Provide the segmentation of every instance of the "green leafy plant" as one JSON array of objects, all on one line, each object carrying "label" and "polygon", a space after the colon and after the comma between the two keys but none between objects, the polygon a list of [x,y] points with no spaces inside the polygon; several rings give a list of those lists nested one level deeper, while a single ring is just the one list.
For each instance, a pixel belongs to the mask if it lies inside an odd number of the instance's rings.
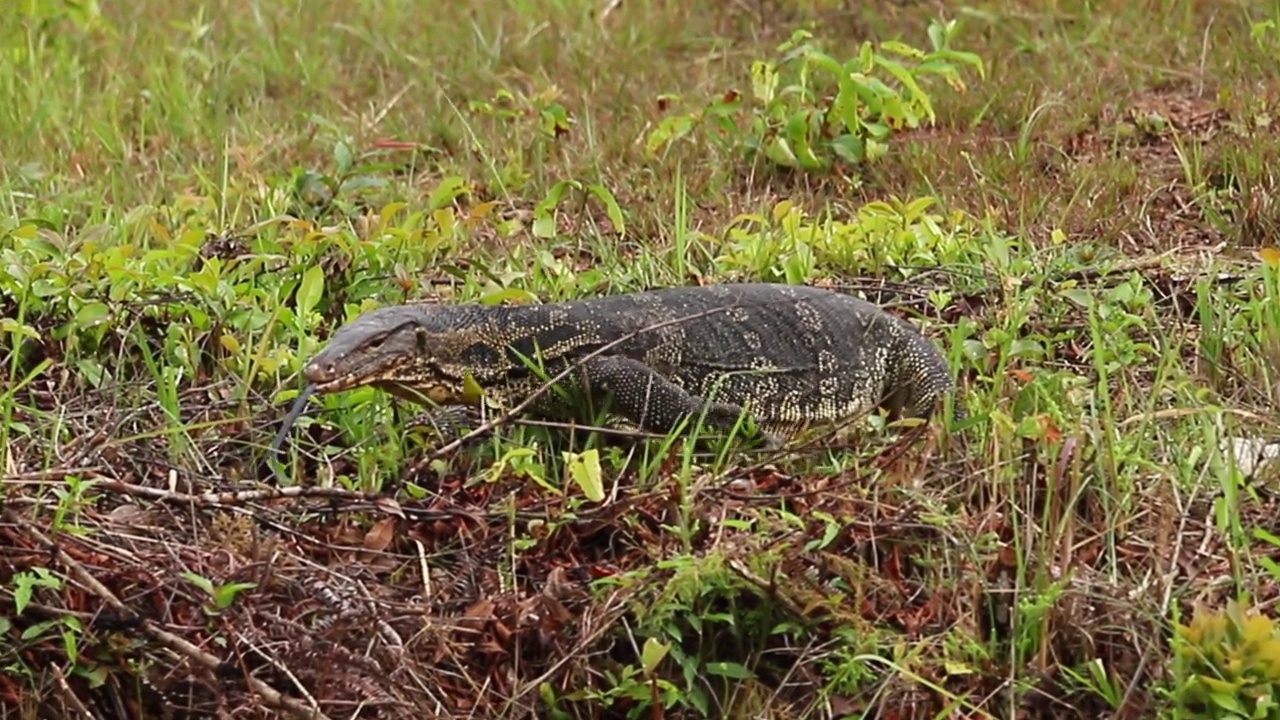
[{"label": "green leafy plant", "polygon": [[1189,718],[1272,720],[1280,719],[1280,630],[1273,619],[1230,600],[1223,611],[1199,609],[1189,625],[1175,624],[1175,642],[1180,681],[1175,689],[1176,702]]},{"label": "green leafy plant", "polygon": [[752,157],[761,155],[775,165],[809,171],[827,171],[839,162],[852,167],[883,157],[892,136],[903,129],[912,129],[937,119],[932,100],[921,81],[928,75],[940,76],[957,92],[966,89],[958,66],[972,66],[985,78],[985,67],[980,56],[950,48],[958,27],[955,21],[933,22],[927,29],[932,51],[921,50],[899,41],[864,42],[858,55],[842,62],[821,49],[811,33],[799,29],[778,48],[779,59],[754,61],[750,71],[752,92],[749,102],[733,91],[695,112],[666,117],[647,137],[647,148],[651,156],[705,123],[713,126],[720,141],[745,148]]},{"label": "green leafy plant", "polygon": [[61,590],[63,586],[62,579],[47,568],[41,567],[35,567],[32,572],[23,571],[15,574],[12,579],[14,590],[14,601],[16,613],[22,614],[32,599],[35,588],[45,588],[53,590]]},{"label": "green leafy plant", "polygon": [[[607,689],[578,692],[564,698],[602,703],[635,719],[666,711],[691,717],[737,716],[721,704],[730,700],[725,689],[753,681],[759,673],[776,671],[768,661],[737,662],[755,656],[788,621],[780,607],[761,599],[759,589],[747,583],[729,567],[725,557],[714,553],[705,557],[682,555],[658,563],[656,567],[634,571],[629,579],[613,578],[599,583],[601,589],[623,583],[637,583],[657,590],[656,595],[647,595],[638,609],[637,621],[633,631],[637,654],[629,664],[609,664],[600,670],[608,680]],[[762,553],[749,563],[764,568],[776,561]]]},{"label": "green leafy plant", "polygon": [[714,262],[722,269],[768,281],[795,283],[809,282],[827,272],[838,274],[859,273],[907,277],[913,274],[913,266],[976,265],[982,261],[984,245],[978,241],[982,233],[976,220],[959,211],[948,217],[932,211],[937,199],[925,197],[903,202],[895,198],[861,205],[851,219],[814,218],[788,199],[777,203],[768,215],[748,214],[735,218],[725,236]]},{"label": "green leafy plant", "polygon": [[195,573],[185,572],[182,576],[209,594],[212,604],[204,609],[212,615],[225,609],[235,602],[240,593],[257,587],[257,583],[249,582],[218,584],[211,580]]},{"label": "green leafy plant", "polygon": [[470,128],[469,135],[473,140],[479,134],[495,131],[503,133],[509,140],[498,147],[485,147],[477,143],[471,149],[483,156],[497,185],[507,192],[518,192],[534,180],[544,180],[546,165],[557,144],[572,133],[575,120],[570,112],[560,101],[562,90],[552,84],[532,94],[500,88],[489,100],[472,100],[468,102],[466,119]]},{"label": "green leafy plant", "polygon": [[573,180],[562,180],[553,185],[542,200],[536,205],[534,211],[533,234],[539,238],[548,239],[556,236],[555,212],[565,199],[567,192],[572,191],[581,197],[583,205],[589,197],[594,197],[603,204],[614,230],[621,236],[625,236],[626,225],[623,211],[612,192],[604,184],[594,183],[588,184]]}]

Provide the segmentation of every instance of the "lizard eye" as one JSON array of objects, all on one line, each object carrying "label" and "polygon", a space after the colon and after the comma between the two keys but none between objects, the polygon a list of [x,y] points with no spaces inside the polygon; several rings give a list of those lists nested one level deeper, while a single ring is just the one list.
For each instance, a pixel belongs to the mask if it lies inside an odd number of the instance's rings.
[{"label": "lizard eye", "polygon": [[416,335],[417,348],[420,354],[426,354],[429,349],[429,335],[424,328],[417,328]]}]

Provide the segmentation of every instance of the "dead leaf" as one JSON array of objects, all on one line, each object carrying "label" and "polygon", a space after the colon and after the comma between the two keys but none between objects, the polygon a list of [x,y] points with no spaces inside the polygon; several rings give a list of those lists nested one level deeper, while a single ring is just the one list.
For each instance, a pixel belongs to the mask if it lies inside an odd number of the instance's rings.
[{"label": "dead leaf", "polygon": [[486,599],[481,599],[467,608],[464,614],[465,617],[472,618],[480,618],[489,619],[494,617],[494,613],[495,605],[492,600]]},{"label": "dead leaf", "polygon": [[1029,371],[1021,369],[1011,369],[1007,372],[1014,377],[1014,379],[1024,384],[1030,383],[1034,379],[1034,375]]},{"label": "dead leaf", "polygon": [[366,549],[379,552],[385,550],[390,544],[394,536],[396,518],[388,517],[376,522],[364,536],[363,544]]},{"label": "dead leaf", "polygon": [[407,519],[405,514],[400,504],[394,498],[388,497],[380,497],[375,500],[374,504],[378,509],[387,514],[402,519]]},{"label": "dead leaf", "polygon": [[112,523],[124,525],[140,525],[147,514],[138,505],[131,503],[126,503],[115,508],[106,514],[107,519]]}]

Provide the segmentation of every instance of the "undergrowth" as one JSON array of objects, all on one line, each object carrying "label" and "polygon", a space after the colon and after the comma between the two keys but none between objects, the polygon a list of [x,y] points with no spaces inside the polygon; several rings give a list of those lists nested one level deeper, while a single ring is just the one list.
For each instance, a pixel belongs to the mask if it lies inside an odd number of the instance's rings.
[{"label": "undergrowth", "polygon": [[[1280,257],[1271,245],[1274,72],[1276,9],[1243,2],[1208,23],[1200,3],[989,2],[932,17],[932,7],[793,1],[727,8],[654,2],[452,3],[429,14],[402,0],[352,8],[222,0],[117,5],[27,0],[0,17],[3,163],[0,167],[0,472],[4,479],[0,538],[0,697],[15,717],[209,715],[659,717],[1275,717],[1277,559],[1275,404],[1280,396]],[[266,451],[300,389],[300,369],[338,327],[373,307],[406,302],[539,303],[684,284],[753,281],[818,285],[863,296],[915,321],[951,360],[971,419],[948,430],[887,428],[874,417],[849,441],[824,440],[784,456],[521,421],[439,456],[442,438],[413,425],[416,409],[371,387],[317,398],[292,431],[281,463]]]}]

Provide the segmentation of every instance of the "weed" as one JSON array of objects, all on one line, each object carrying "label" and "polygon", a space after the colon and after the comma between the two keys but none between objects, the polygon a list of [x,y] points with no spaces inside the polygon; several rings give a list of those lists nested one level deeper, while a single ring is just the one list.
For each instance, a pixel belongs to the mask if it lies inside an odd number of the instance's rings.
[{"label": "weed", "polygon": [[[1276,599],[1275,416],[1280,390],[1280,283],[1274,244],[1278,15],[1273,3],[985,2],[934,18],[935,4],[507,2],[312,4],[220,0],[118,3],[23,0],[0,16],[0,375],[0,538],[0,701],[13,717],[78,716],[126,705],[148,716],[240,712],[417,718],[425,707],[450,715],[888,717],[1269,716],[1268,619],[1225,601],[1228,590],[1269,608]],[[262,459],[297,388],[299,368],[338,326],[374,306],[404,302],[534,303],[672,285],[736,280],[818,283],[865,296],[917,321],[954,363],[972,420],[958,432],[909,436],[867,431],[768,460],[672,437],[642,441],[572,428],[518,424],[419,468],[440,439],[394,398],[371,388],[316,398],[291,435],[281,486]],[[1161,626],[1186,597],[1201,605],[1187,629]],[[247,529],[230,544],[214,531],[229,513]]]},{"label": "weed", "polygon": [[894,132],[917,127],[936,118],[931,98],[919,83],[927,75],[939,75],[957,90],[965,89],[955,62],[985,70],[978,55],[953,50],[950,45],[959,28],[955,21],[931,23],[927,32],[933,50],[926,52],[897,41],[863,44],[857,57],[841,62],[821,50],[810,32],[799,30],[777,48],[779,60],[755,60],[751,67],[751,99],[748,105],[735,90],[693,113],[668,116],[647,136],[646,149],[651,156],[707,123],[717,141],[745,151],[748,159],[760,156],[781,167],[811,171],[828,170],[837,161],[855,168],[883,157]]},{"label": "weed", "polygon": [[1191,718],[1280,718],[1280,703],[1276,700],[1280,678],[1280,635],[1272,619],[1231,601],[1222,612],[1202,611],[1196,613],[1189,625],[1176,627],[1180,682],[1176,690],[1179,704]]}]

